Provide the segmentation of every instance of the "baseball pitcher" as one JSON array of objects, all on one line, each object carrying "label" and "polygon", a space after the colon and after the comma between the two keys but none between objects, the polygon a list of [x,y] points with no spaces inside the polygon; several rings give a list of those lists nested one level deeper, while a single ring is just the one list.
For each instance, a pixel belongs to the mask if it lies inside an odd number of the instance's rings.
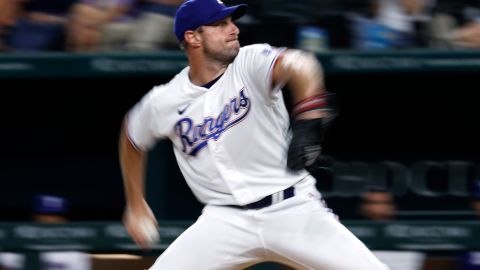
[{"label": "baseball pitcher", "polygon": [[[239,30],[234,22],[246,12],[246,5],[226,6],[219,0],[189,0],[179,7],[175,18],[174,31],[188,58],[190,64],[166,84],[155,87],[147,94],[126,115],[120,139],[120,158],[127,202],[124,218],[125,226],[136,243],[145,248],[159,237],[155,234],[156,220],[144,198],[143,183],[146,154],[158,140],[167,139],[172,141],[177,162],[189,186],[195,195],[205,206],[199,219],[172,243],[150,269],[155,270],[214,270],[241,269],[265,261],[274,261],[299,269],[338,270],[381,270],[388,269],[363,244],[338,221],[333,213],[321,203],[321,196],[315,185],[315,179],[304,169],[319,157],[324,131],[330,120],[329,108],[327,103],[322,69],[314,55],[297,50],[271,47],[267,43],[241,47],[238,40]],[[281,90],[286,84],[291,91],[293,109],[288,114]]]}]

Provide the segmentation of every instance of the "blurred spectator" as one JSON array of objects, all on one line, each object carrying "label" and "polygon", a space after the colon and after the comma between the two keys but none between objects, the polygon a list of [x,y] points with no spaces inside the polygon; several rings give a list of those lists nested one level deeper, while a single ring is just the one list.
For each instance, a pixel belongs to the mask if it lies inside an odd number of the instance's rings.
[{"label": "blurred spectator", "polygon": [[378,10],[377,14],[379,22],[384,25],[403,33],[407,36],[409,45],[418,46],[425,45],[424,40],[423,30],[421,25],[427,23],[431,18],[431,13],[435,4],[435,0],[375,0]]},{"label": "blurred spectator", "polygon": [[32,218],[34,222],[51,223],[62,223],[67,221],[68,219],[67,215],[68,211],[68,203],[66,199],[60,196],[44,194],[39,194],[34,197]]},{"label": "blurred spectator", "polygon": [[480,21],[470,22],[455,30],[452,34],[452,39],[455,45],[459,47],[472,48],[480,48]]},{"label": "blurred spectator", "polygon": [[134,5],[136,0],[80,0],[72,8],[68,27],[67,42],[69,51],[78,52],[85,52],[92,51],[116,49],[120,46],[124,46],[127,38],[133,30],[132,22],[134,14]]},{"label": "blurred spectator", "polygon": [[478,218],[480,219],[480,171],[477,173],[479,174],[475,180],[473,184],[472,197],[471,205],[473,210],[476,212]]},{"label": "blurred spectator", "polygon": [[459,258],[459,266],[458,270],[480,270],[480,252],[469,252],[462,254]]},{"label": "blurred spectator", "polygon": [[41,270],[88,270],[92,269],[89,254],[83,252],[73,251],[45,251],[40,253],[40,264]]},{"label": "blurred spectator", "polygon": [[82,52],[87,51],[121,51],[125,50],[142,51],[153,51],[165,48],[178,48],[178,44],[173,33],[173,17],[179,4],[185,0],[80,0],[73,9],[69,26],[68,42],[70,51]]},{"label": "blurred spectator", "polygon": [[7,252],[0,252],[0,270],[21,270],[25,269],[25,255],[19,253]]},{"label": "blurred spectator", "polygon": [[[62,247],[57,251],[54,246],[51,247],[55,250],[50,251],[43,251],[39,253],[40,270],[90,270],[91,266],[90,255],[86,253],[77,251],[70,251],[66,250]],[[68,221],[69,204],[67,199],[61,196],[45,194],[39,194],[34,197],[33,208],[33,221],[42,223],[55,224],[63,223]]]},{"label": "blurred spectator", "polygon": [[370,220],[378,221],[381,220],[391,220],[395,218],[396,206],[393,194],[382,189],[372,189],[361,195],[360,209],[359,209],[361,216]]},{"label": "blurred spectator", "polygon": [[5,49],[5,44],[3,44],[4,37],[9,29],[15,24],[17,17],[19,14],[19,6],[17,2],[23,1],[21,0],[0,0],[0,51],[6,50]]},{"label": "blurred spectator", "polygon": [[317,53],[325,51],[329,49],[329,45],[328,34],[327,30],[317,26],[302,26],[298,28],[297,33],[296,47],[303,50],[312,52]]},{"label": "blurred spectator", "polygon": [[[459,257],[459,270],[480,270],[480,251],[471,251],[463,253]],[[476,175],[472,185],[471,200],[471,205],[472,209],[476,212],[477,217],[480,221],[480,167],[479,167]]]},{"label": "blurred spectator", "polygon": [[427,44],[426,30],[428,23],[431,18],[431,13],[435,3],[434,0],[370,0],[370,8],[367,13],[362,16],[353,16],[352,20],[353,42],[354,48],[359,49],[376,49],[380,48],[397,49],[425,47]]},{"label": "blurred spectator", "polygon": [[429,47],[442,49],[447,48],[480,48],[480,1],[476,0],[448,1],[449,0],[438,0],[438,4],[433,16],[431,25],[429,30],[433,39]]},{"label": "blurred spectator", "polygon": [[[361,216],[369,220],[376,221],[386,221],[395,219],[397,208],[394,196],[392,193],[380,188],[373,188],[362,194],[360,202],[359,211]],[[374,250],[373,252],[378,259],[389,266],[391,270],[422,270],[426,257],[424,253],[413,251],[400,251],[378,250]]]},{"label": "blurred spectator", "polygon": [[11,28],[6,37],[5,42],[8,50],[13,51],[31,52],[44,51],[60,51],[65,49],[65,25],[69,11],[70,6],[77,0],[27,0],[17,1],[15,0],[11,2],[17,6],[12,7],[15,10],[22,10],[22,14]]},{"label": "blurred spectator", "polygon": [[130,43],[128,46],[130,50],[141,51],[154,51],[160,49],[178,48],[178,43],[173,31],[173,19],[179,5],[186,0],[140,0],[138,7],[139,16],[135,23],[135,30],[131,33]]}]

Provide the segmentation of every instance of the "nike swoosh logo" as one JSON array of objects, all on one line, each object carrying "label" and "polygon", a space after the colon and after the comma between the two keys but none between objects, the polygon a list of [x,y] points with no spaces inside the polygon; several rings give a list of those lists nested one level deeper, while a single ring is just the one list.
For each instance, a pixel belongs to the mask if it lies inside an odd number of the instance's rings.
[{"label": "nike swoosh logo", "polygon": [[184,107],[179,107],[177,110],[178,114],[182,115],[188,108],[191,104],[192,103],[189,103],[183,106]]}]

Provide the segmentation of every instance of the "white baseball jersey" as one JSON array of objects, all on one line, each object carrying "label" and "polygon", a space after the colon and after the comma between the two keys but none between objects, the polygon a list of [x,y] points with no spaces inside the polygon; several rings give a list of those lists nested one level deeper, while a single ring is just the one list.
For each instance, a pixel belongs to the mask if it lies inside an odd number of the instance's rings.
[{"label": "white baseball jersey", "polygon": [[[172,269],[177,270],[204,269],[218,270],[243,269],[258,262],[271,261],[283,263],[296,269],[367,270],[389,270],[320,203],[314,178],[305,171],[293,172],[287,169],[286,162],[287,150],[290,139],[289,129],[289,118],[279,87],[271,87],[271,71],[281,50],[263,44],[243,47],[221,77],[209,88],[194,85],[189,80],[187,67],[168,83],[154,88],[128,113],[127,128],[131,141],[142,150],[152,149],[157,139],[168,138],[173,142],[175,155],[187,182],[199,200],[207,204],[198,220],[176,239],[156,261],[150,270]],[[245,205],[294,185],[296,195],[267,207],[252,211],[218,205],[234,204]],[[183,258],[195,258],[190,261]]]},{"label": "white baseball jersey", "polygon": [[296,173],[286,168],[286,155],[290,138],[289,129],[289,118],[279,86],[272,87],[272,69],[281,49],[273,48],[266,44],[257,44],[241,48],[239,53],[220,78],[209,88],[194,85],[189,79],[189,67],[185,68],[167,84],[154,87],[127,115],[127,129],[129,138],[135,146],[144,151],[151,149],[159,139],[168,138],[173,142],[175,155],[180,168],[188,184],[198,199],[203,203],[220,205],[233,204],[244,205],[255,201],[293,185],[306,177],[311,177],[304,169]]}]

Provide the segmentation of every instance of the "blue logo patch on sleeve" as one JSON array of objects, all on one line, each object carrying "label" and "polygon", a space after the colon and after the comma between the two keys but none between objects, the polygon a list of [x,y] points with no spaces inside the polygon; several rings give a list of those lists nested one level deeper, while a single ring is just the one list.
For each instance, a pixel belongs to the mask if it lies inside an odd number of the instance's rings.
[{"label": "blue logo patch on sleeve", "polygon": [[264,48],[261,54],[266,57],[270,55],[272,53],[272,49],[270,48]]}]

